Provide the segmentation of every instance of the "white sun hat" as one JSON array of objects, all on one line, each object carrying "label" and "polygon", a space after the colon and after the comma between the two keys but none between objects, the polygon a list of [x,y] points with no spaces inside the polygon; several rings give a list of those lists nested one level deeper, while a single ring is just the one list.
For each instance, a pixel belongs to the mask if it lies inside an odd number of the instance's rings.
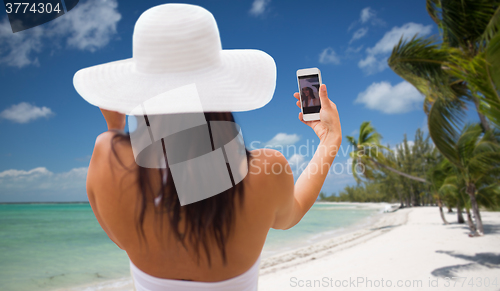
[{"label": "white sun hat", "polygon": [[[148,100],[154,100],[154,106],[147,106],[147,114],[183,113],[200,111],[200,106],[204,112],[239,111],[247,111],[259,108],[265,105],[273,98],[276,82],[276,65],[272,57],[263,51],[252,49],[241,49],[223,50],[216,21],[210,12],[199,6],[184,4],[165,4],[150,8],[141,15],[135,25],[133,36],[133,57],[82,69],[75,73],[73,81],[76,91],[88,102],[101,108],[130,114]],[[171,96],[167,92],[177,92]]]},{"label": "white sun hat", "polygon": [[316,86],[314,85],[320,85],[318,84],[314,84],[309,81],[310,80],[305,79],[301,79],[299,80],[301,88],[306,87],[308,87],[312,89],[313,91],[313,93],[318,94],[318,90]]}]

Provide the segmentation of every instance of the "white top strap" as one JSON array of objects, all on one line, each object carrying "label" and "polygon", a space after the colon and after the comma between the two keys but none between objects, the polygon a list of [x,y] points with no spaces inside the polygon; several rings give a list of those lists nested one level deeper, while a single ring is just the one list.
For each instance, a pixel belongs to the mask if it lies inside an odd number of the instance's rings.
[{"label": "white top strap", "polygon": [[136,291],[164,291],[168,290],[183,291],[207,291],[211,290],[216,291],[256,291],[258,286],[258,277],[260,262],[260,256],[251,268],[242,274],[227,280],[215,282],[209,282],[187,281],[160,278],[154,277],[142,271],[138,268],[130,261],[131,272]]}]

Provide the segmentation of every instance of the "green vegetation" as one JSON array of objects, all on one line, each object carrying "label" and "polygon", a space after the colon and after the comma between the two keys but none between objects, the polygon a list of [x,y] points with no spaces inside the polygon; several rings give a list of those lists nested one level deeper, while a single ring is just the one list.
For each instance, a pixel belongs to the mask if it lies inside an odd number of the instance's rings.
[{"label": "green vegetation", "polygon": [[[353,172],[358,185],[347,187],[336,196],[322,197],[331,201],[399,201],[402,206],[416,206],[424,204],[438,204],[443,222],[447,223],[442,211],[442,206],[457,207],[458,223],[464,223],[461,210],[465,209],[472,234],[482,236],[484,232],[479,207],[495,210],[500,208],[500,13],[500,0],[427,0],[426,9],[439,28],[439,37],[423,38],[416,36],[409,40],[400,39],[387,62],[392,70],[415,87],[425,96],[424,111],[427,115],[429,134],[432,142],[418,130],[415,136],[414,146],[410,146],[405,136],[404,142],[393,151],[379,144],[381,137],[367,121],[360,126],[360,138],[346,137],[355,148],[351,154],[354,169],[361,170]],[[468,121],[467,114],[471,110],[478,115],[480,123],[474,125]],[[472,222],[471,209],[474,217]]]},{"label": "green vegetation", "polygon": [[354,186],[348,186],[337,195],[325,196],[320,195],[320,199],[324,201],[389,202],[398,202],[404,207],[426,205],[435,203],[431,190],[431,184],[426,179],[428,171],[438,163],[437,158],[438,152],[433,145],[428,136],[426,138],[420,129],[416,132],[413,143],[409,142],[405,135],[403,142],[391,150],[389,145],[383,147],[380,143],[382,137],[368,122],[364,122],[361,126],[358,139],[348,136],[347,138],[355,149],[351,154],[353,169],[353,175],[358,183]]}]

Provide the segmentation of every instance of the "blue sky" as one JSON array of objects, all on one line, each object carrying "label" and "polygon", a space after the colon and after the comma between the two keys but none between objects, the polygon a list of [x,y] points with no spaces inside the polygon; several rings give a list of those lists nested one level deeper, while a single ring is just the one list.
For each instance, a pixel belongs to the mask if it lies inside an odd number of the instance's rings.
[{"label": "blue sky", "polygon": [[[327,85],[330,98],[337,104],[344,136],[355,134],[363,121],[370,120],[383,137],[383,141],[392,145],[401,142],[405,133],[412,139],[416,129],[426,127],[422,106],[423,98],[417,91],[388,68],[386,59],[401,36],[410,37],[417,33],[430,36],[439,32],[427,13],[424,1],[373,1],[363,0],[349,1],[311,0],[307,1],[245,0],[206,0],[185,2],[202,6],[211,12],[217,21],[223,49],[261,49],[275,58],[278,74],[276,90],[272,101],[261,109],[235,114],[238,123],[242,126],[247,147],[285,146],[284,153],[294,168],[306,164],[312,155],[311,148],[319,143],[313,131],[299,121],[293,93],[297,91],[296,69],[318,66],[322,72],[323,82]],[[0,127],[0,202],[27,201],[86,201],[85,182],[86,172],[96,137],[107,129],[99,109],[85,102],[76,92],[72,83],[73,76],[80,68],[132,57],[132,36],[134,25],[140,14],[149,8],[168,2],[150,1],[82,0],[72,11],[55,20],[35,28],[13,34],[4,11],[0,12]],[[323,188],[327,195],[338,191],[355,182],[347,170],[349,147],[344,137],[343,147],[335,161],[335,169],[327,179]],[[303,150],[299,153],[286,145]]]}]

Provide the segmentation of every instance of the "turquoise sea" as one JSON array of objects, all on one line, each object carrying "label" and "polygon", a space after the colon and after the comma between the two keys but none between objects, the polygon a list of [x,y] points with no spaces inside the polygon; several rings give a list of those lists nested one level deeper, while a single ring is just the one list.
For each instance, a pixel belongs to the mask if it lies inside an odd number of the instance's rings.
[{"label": "turquoise sea", "polygon": [[[98,223],[88,203],[77,203],[55,204],[0,204],[0,291],[47,290],[61,289],[91,283],[98,283],[125,277],[130,275],[128,258],[125,252],[117,247],[107,236]],[[270,230],[263,252],[264,257],[327,238],[354,227],[369,223],[370,219],[380,213],[380,209],[354,205],[316,203],[297,226],[289,230]]]}]

